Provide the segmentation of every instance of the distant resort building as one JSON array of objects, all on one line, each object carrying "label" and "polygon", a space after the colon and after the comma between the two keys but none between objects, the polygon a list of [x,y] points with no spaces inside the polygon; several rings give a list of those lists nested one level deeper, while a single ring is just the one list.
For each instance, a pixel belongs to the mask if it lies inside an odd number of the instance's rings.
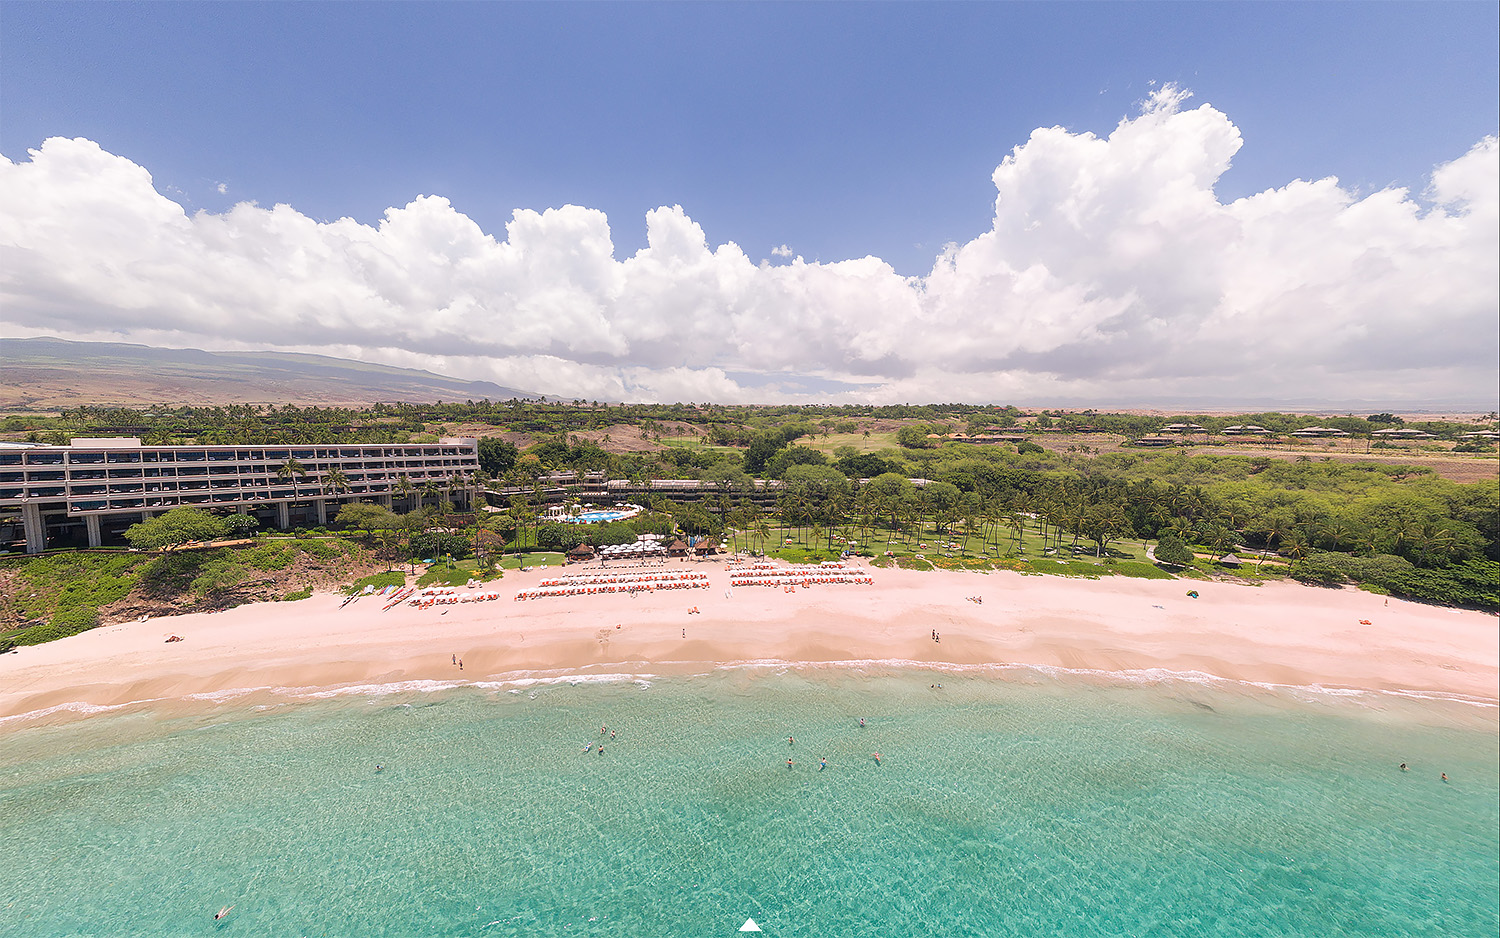
[{"label": "distant resort building", "polygon": [[1254,435],[1259,436],[1268,435],[1272,432],[1265,428],[1257,425],[1236,425],[1225,427],[1222,432],[1225,435]]},{"label": "distant resort building", "polygon": [[1410,428],[1392,429],[1371,432],[1371,437],[1385,440],[1398,439],[1435,439],[1436,435]]},{"label": "distant resort building", "polygon": [[1293,431],[1289,434],[1294,437],[1307,438],[1346,437],[1351,435],[1348,431],[1330,427],[1312,426]]},{"label": "distant resort building", "polygon": [[75,438],[70,446],[7,444],[0,447],[0,551],[22,548],[29,554],[48,549],[122,544],[126,528],[170,508],[188,506],[253,515],[264,524],[286,529],[298,525],[325,524],[340,504],[369,500],[390,507],[399,501],[413,505],[438,497],[468,506],[471,496],[470,482],[479,469],[476,438],[446,438],[437,443],[332,445],[176,446],[143,445],[138,438]]},{"label": "distant resort building", "polygon": [[948,434],[928,434],[927,439],[943,442],[954,442],[983,445],[990,445],[1004,443],[1016,443],[1024,441],[1026,436],[1017,434],[968,434],[959,432]]},{"label": "distant resort building", "polygon": [[1180,423],[1174,423],[1163,426],[1159,429],[1159,433],[1183,434],[1198,433],[1208,433],[1207,429],[1201,425]]}]

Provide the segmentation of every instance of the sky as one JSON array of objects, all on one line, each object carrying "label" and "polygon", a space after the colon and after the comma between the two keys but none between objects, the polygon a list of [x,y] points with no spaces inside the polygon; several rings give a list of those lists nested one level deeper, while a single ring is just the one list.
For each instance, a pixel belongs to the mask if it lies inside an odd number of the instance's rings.
[{"label": "sky", "polygon": [[0,332],[214,349],[283,348],[421,368],[570,398],[739,402],[1016,402],[1130,406],[1172,401],[1494,405],[1500,380],[1499,9],[1495,3],[1083,3],[591,4],[5,3],[0,10]]}]

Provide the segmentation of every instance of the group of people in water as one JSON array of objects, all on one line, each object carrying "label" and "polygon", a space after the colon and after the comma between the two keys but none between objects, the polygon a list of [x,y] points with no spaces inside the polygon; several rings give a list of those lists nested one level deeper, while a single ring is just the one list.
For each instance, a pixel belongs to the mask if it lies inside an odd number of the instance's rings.
[{"label": "group of people in water", "polygon": [[[582,752],[586,754],[592,751],[596,751],[600,755],[604,754],[605,749],[602,740],[597,745],[597,750],[595,749],[596,743],[590,743],[583,748]],[[617,739],[617,731],[609,730],[606,724],[602,724],[600,730],[601,738],[607,733],[611,742]]]},{"label": "group of people in water", "polygon": [[[826,757],[820,757],[819,762],[819,771],[825,771],[828,767],[828,762]],[[874,762],[879,766],[882,761],[882,755],[878,752],[873,752],[871,756]],[[797,763],[791,758],[787,758],[786,763],[788,770],[793,769]],[[788,742],[789,746],[795,746],[795,736],[788,735]],[[867,722],[865,718],[861,717],[858,725],[862,728],[867,727]]]},{"label": "group of people in water", "polygon": [[[1446,783],[1450,781],[1446,773],[1440,773],[1440,780]],[[1399,766],[1399,770],[1403,772],[1408,771],[1408,764],[1403,762]]]}]

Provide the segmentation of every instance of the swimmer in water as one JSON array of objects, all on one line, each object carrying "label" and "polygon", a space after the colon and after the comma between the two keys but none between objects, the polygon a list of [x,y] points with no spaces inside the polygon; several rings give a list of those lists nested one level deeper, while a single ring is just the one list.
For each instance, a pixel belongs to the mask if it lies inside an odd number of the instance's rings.
[{"label": "swimmer in water", "polygon": [[582,750],[585,754],[589,752],[593,749],[593,743],[590,743]]},{"label": "swimmer in water", "polygon": [[226,917],[235,906],[231,905],[223,908],[213,916],[215,921],[221,920]]},{"label": "swimmer in water", "polygon": [[788,737],[789,745],[794,745],[794,737],[790,736]]},{"label": "swimmer in water", "polygon": [[794,764],[793,760],[789,758],[786,763],[787,767],[789,770],[793,768]]},{"label": "swimmer in water", "polygon": [[1441,773],[1441,779],[1444,783],[1449,781],[1448,777],[1445,773]]},{"label": "swimmer in water", "polygon": [[866,726],[866,722],[865,718],[861,717],[859,721],[859,724],[862,728]]},{"label": "swimmer in water", "polygon": [[375,767],[375,772],[378,774],[383,772],[383,765],[377,763]]},{"label": "swimmer in water", "polygon": [[826,758],[820,758],[820,771],[826,770],[827,766]]},{"label": "swimmer in water", "polygon": [[1399,767],[1402,772],[1407,771],[1408,767],[1406,763],[1402,762]]},{"label": "swimmer in water", "polygon": [[881,764],[881,754],[877,752],[872,754],[873,759],[877,764]]}]

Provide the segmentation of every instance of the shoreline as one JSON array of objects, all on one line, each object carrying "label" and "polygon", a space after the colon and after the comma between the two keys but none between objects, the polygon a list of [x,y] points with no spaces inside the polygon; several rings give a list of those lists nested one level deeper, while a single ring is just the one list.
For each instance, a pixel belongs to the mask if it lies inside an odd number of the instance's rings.
[{"label": "shoreline", "polygon": [[[1011,573],[869,569],[874,585],[818,585],[788,594],[774,587],[731,587],[722,562],[672,561],[663,570],[708,573],[711,587],[635,595],[593,595],[513,601],[512,595],[558,573],[556,567],[509,574],[488,586],[501,600],[419,609],[404,605],[383,613],[377,599],[365,597],[340,610],[341,594],[321,592],[306,600],[110,625],[0,657],[0,732],[47,721],[152,704],[228,701],[285,690],[330,691],[357,686],[515,682],[537,675],[702,673],[724,667],[823,665],[955,669],[1010,668],[1129,679],[1208,680],[1317,691],[1357,691],[1500,705],[1500,632],[1495,615],[1410,602],[1358,591],[1273,583],[1260,586],[1114,577],[1090,580]],[[164,643],[168,634],[184,635],[182,643]]]}]

